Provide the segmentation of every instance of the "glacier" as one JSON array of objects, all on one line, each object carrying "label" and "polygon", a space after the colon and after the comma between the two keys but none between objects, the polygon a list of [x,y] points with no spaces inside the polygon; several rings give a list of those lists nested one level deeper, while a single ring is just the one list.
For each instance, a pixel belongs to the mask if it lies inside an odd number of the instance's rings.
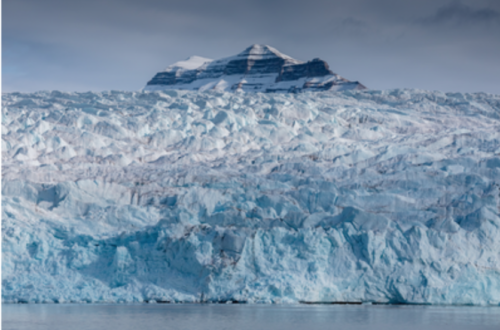
[{"label": "glacier", "polygon": [[3,303],[123,302],[380,303],[500,305],[500,95],[435,92],[412,90],[321,92],[296,94],[201,92],[168,90],[151,92],[105,92],[69,93],[53,91],[2,94],[2,299]]}]

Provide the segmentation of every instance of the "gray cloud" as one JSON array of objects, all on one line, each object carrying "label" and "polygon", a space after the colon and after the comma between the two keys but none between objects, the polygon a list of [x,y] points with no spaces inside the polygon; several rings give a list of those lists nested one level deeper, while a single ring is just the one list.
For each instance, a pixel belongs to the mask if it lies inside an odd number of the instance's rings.
[{"label": "gray cloud", "polygon": [[[498,59],[500,55],[497,30],[490,31],[500,7],[499,0],[465,0],[457,5],[447,0],[423,0],[417,1],[395,0],[185,0],[96,0],[78,1],[56,0],[3,0],[3,91],[31,91],[43,89],[82,90],[138,90],[158,71],[172,63],[192,55],[218,58],[235,54],[254,43],[270,44],[288,55],[304,60],[320,57],[328,62],[333,70],[349,79],[358,80],[370,87],[378,89],[404,87],[458,91],[479,91],[500,92]],[[477,28],[467,30],[452,22],[463,21]],[[429,20],[425,28],[413,23],[423,17]]]},{"label": "gray cloud", "polygon": [[341,36],[354,37],[363,37],[368,35],[373,32],[373,28],[366,21],[362,20],[352,17],[348,17],[335,24],[334,25],[333,32]]},{"label": "gray cloud", "polygon": [[463,4],[462,1],[453,1],[447,5],[439,8],[435,14],[418,21],[422,24],[446,24],[450,23],[460,25],[475,25],[479,24],[483,25],[487,25],[492,23],[500,25],[500,12],[494,9],[486,7],[487,8],[478,8],[476,9],[470,6]]}]

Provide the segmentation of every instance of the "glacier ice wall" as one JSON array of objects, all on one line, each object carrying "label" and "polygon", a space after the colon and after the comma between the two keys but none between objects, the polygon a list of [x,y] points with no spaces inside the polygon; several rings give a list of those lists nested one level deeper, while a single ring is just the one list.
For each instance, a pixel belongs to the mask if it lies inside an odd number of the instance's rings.
[{"label": "glacier ice wall", "polygon": [[485,94],[450,94],[410,90],[307,93],[294,95],[205,93],[170,91],[146,93],[121,92],[85,93],[40,92],[31,94],[15,93],[3,94],[2,133],[2,296],[3,302],[54,302],[231,301],[289,303],[298,302],[361,302],[500,305],[500,96]]}]

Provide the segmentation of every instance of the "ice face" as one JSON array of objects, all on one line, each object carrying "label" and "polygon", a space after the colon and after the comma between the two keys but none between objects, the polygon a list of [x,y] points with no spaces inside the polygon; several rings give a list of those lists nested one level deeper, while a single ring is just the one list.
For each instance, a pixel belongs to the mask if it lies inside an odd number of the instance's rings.
[{"label": "ice face", "polygon": [[170,91],[146,93],[119,92],[89,93],[42,92],[30,94],[14,93],[3,95],[2,132],[2,300],[6,302],[234,301],[287,303],[300,302],[379,302],[498,305],[500,301],[500,96],[484,94],[449,94],[411,90],[359,91],[289,94],[242,94]]}]

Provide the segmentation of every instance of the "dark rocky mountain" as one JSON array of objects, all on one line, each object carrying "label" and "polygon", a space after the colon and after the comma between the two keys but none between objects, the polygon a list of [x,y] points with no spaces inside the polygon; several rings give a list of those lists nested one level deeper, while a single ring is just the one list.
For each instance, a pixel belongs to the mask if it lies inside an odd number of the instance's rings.
[{"label": "dark rocky mountain", "polygon": [[202,91],[211,89],[222,91],[267,92],[292,92],[335,90],[367,89],[362,83],[350,81],[332,72],[326,62],[318,58],[305,62],[299,61],[281,53],[272,47],[265,45],[253,45],[237,55],[217,60],[213,60],[197,56],[193,56],[184,61],[177,62],[158,73],[147,83],[145,90],[156,90],[173,89],[196,90]]}]

